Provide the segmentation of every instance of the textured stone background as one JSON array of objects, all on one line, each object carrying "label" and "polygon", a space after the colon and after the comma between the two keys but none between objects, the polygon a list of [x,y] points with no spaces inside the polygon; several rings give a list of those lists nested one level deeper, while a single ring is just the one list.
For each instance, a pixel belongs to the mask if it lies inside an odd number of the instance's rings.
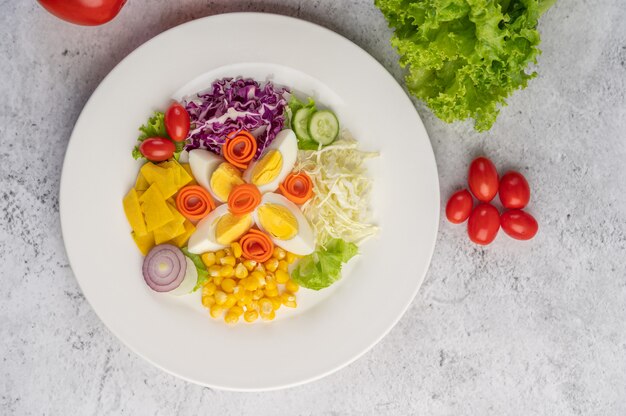
[{"label": "textured stone background", "polygon": [[192,385],[159,371],[128,351],[101,323],[83,297],[69,268],[60,234],[58,190],[63,158],[70,131],[83,105],[103,77],[132,50],[163,30],[202,16],[233,11],[264,11],[292,15],[321,24],[355,41],[385,65],[399,81],[403,75],[388,41],[390,33],[381,15],[368,0],[350,1],[131,0],[115,21],[101,28],[85,28],[68,25],[48,15],[33,1],[0,1],[0,256],[2,260],[0,302],[0,415],[226,414],[299,415],[626,415],[626,50],[626,8],[623,0],[561,0],[541,21],[543,55],[539,63],[540,76],[525,91],[515,94],[489,134],[475,134],[469,124],[447,125],[434,118],[421,104],[416,104],[429,132],[437,158],[443,198],[462,184],[469,158],[484,152],[504,168],[517,168],[527,175],[533,190],[531,210],[541,222],[541,233],[530,243],[515,242],[502,235],[487,249],[469,244],[463,229],[442,221],[436,251],[425,284],[406,315],[387,337],[355,364],[322,380],[290,390],[255,394],[226,393]]}]

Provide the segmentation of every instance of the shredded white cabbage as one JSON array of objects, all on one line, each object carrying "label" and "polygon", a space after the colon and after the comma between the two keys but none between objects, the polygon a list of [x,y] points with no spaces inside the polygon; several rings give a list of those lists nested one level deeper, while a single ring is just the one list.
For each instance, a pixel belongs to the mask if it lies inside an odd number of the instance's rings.
[{"label": "shredded white cabbage", "polygon": [[316,234],[318,244],[324,247],[327,242],[334,238],[339,238],[357,244],[376,234],[378,227],[370,223],[369,196],[372,184],[372,180],[365,175],[366,169],[363,162],[379,155],[377,152],[365,152],[358,149],[358,143],[348,132],[342,132],[341,137],[330,145],[318,150],[299,150],[295,171],[303,171],[309,175],[313,183],[314,196],[302,206],[302,211],[311,224]]}]

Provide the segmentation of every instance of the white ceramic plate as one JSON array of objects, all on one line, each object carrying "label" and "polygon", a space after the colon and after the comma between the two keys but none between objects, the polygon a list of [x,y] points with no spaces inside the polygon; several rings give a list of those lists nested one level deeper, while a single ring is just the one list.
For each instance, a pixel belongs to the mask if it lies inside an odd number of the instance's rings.
[{"label": "white ceramic plate", "polygon": [[[434,249],[439,215],[439,194],[437,170],[429,140],[420,118],[403,90],[378,62],[350,41],[326,29],[301,20],[270,14],[239,13],[209,17],[188,23],[162,33],[130,54],[107,76],[90,98],[75,126],[66,155],[60,193],[62,229],[70,263],[85,296],[106,326],[132,350],[159,368],[192,382],[221,389],[244,390],[267,390],[296,385],[322,377],[354,361],[382,338],[402,316],[420,287]],[[342,123],[359,140],[364,149],[380,151],[381,157],[370,165],[375,181],[372,203],[374,217],[382,229],[377,238],[364,243],[360,255],[344,271],[344,279],[331,288],[318,292],[302,290],[298,293],[299,307],[287,314],[282,307],[275,322],[229,326],[208,317],[196,294],[181,298],[155,293],[146,286],[141,275],[142,258],[131,239],[120,201],[134,182],[139,165],[129,155],[137,137],[137,129],[154,109],[164,109],[170,99],[208,87],[216,77],[239,75],[271,80],[312,96],[336,111]]]}]

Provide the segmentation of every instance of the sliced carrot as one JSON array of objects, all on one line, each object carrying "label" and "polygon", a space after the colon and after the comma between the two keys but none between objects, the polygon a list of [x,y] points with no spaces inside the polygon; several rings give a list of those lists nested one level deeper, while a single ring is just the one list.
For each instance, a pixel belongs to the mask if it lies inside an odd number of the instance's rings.
[{"label": "sliced carrot", "polygon": [[243,215],[251,212],[261,203],[261,194],[259,190],[255,185],[249,184],[243,184],[233,187],[228,197],[228,206],[231,213],[235,215]]},{"label": "sliced carrot", "polygon": [[242,248],[242,253],[243,257],[250,260],[254,260],[258,262],[264,262],[270,259],[273,255],[274,245],[269,236],[257,229],[252,229],[240,239],[239,243]]},{"label": "sliced carrot", "polygon": [[288,199],[296,204],[302,205],[313,196],[313,184],[309,176],[303,172],[291,172],[279,186],[280,192]]},{"label": "sliced carrot", "polygon": [[227,138],[222,148],[222,152],[225,159],[233,165],[242,169],[246,169],[249,163],[253,158],[257,151],[257,142],[254,136],[253,136],[248,132],[243,130],[236,133],[231,133]]},{"label": "sliced carrot", "polygon": [[208,215],[215,207],[215,203],[209,193],[203,188],[197,185],[192,185],[181,188],[176,197],[176,207],[181,214],[189,220],[193,222],[198,221]]}]

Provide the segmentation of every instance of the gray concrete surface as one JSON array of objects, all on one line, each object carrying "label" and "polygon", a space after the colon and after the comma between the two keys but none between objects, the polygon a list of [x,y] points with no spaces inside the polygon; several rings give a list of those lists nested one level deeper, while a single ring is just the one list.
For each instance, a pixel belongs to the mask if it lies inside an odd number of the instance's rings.
[{"label": "gray concrete surface", "polygon": [[430,134],[438,163],[443,199],[462,184],[469,158],[483,152],[495,160],[500,168],[519,168],[528,178],[534,191],[530,210],[540,220],[541,232],[535,240],[520,244],[501,234],[493,245],[481,249],[468,242],[463,228],[442,222],[434,258],[425,283],[407,314],[385,339],[355,364],[322,380],[285,391],[254,394],[226,393],[192,385],[159,371],[130,352],[106,330],[83,297],[69,268],[60,233],[58,191],[63,157],[72,127],[86,100],[105,75],[133,49],[160,32],[194,18],[230,11],[264,11],[291,15],[322,24],[353,40],[384,64],[399,81],[403,75],[388,39],[391,33],[379,12],[368,0],[156,1],[131,0],[116,20],[100,28],[75,27],[51,17],[33,1],[0,1],[0,259],[0,415],[235,415],[626,415],[626,80],[626,9],[623,0],[562,0],[540,21],[543,54],[539,60],[539,77],[511,98],[495,127],[488,134],[476,134],[468,124],[447,125],[434,118],[420,103],[416,104]]}]

